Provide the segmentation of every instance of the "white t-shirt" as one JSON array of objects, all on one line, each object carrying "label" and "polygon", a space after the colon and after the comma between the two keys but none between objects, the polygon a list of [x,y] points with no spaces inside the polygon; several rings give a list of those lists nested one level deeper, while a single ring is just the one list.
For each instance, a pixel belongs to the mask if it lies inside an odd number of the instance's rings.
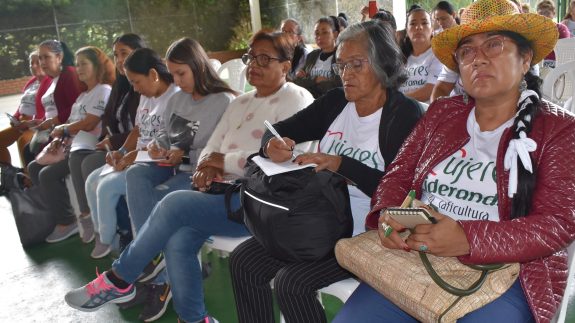
[{"label": "white t-shirt", "polygon": [[42,97],[41,100],[45,110],[45,119],[50,119],[55,117],[58,116],[58,112],[55,101],[54,96],[54,94],[58,80],[59,80],[59,76],[52,80],[52,83]]},{"label": "white t-shirt", "polygon": [[[217,152],[225,154],[224,161],[224,169],[227,174],[234,176],[243,176],[246,160],[252,154],[258,152],[261,145],[261,139],[266,130],[264,123],[265,119],[273,124],[289,117],[306,107],[314,101],[313,97],[306,89],[288,81],[274,94],[261,98],[255,97],[256,90],[244,94],[231,101],[199,157],[212,152]],[[298,149],[307,150],[310,144],[306,144],[302,146],[298,145]]]},{"label": "white t-shirt", "polygon": [[[368,116],[360,117],[357,113],[355,103],[349,102],[344,109],[331,124],[319,145],[319,151],[326,154],[347,156],[359,161],[369,167],[384,171],[385,167],[385,161],[380,151],[379,138],[379,128],[382,110],[381,108],[375,112]],[[370,210],[370,203],[371,197],[362,192],[356,186],[348,185],[351,207],[354,223],[354,230],[353,234],[356,235],[365,231],[365,218]]]},{"label": "white t-shirt", "polygon": [[569,30],[571,34],[571,37],[575,37],[575,21],[571,19],[567,19],[565,22],[565,24]]},{"label": "white t-shirt", "polygon": [[447,82],[450,83],[454,83],[454,87],[450,93],[449,96],[454,96],[461,95],[465,93],[462,85],[461,79],[458,73],[444,66],[443,67],[437,79],[437,81]]},{"label": "white t-shirt", "polygon": [[40,81],[37,79],[27,87],[24,92],[21,98],[20,103],[18,110],[21,115],[32,116],[36,115],[36,107],[35,100],[38,89],[40,85]]},{"label": "white t-shirt", "polygon": [[[99,84],[89,91],[82,92],[77,98],[75,102],[72,106],[70,115],[67,121],[68,124],[83,120],[89,114],[99,117],[103,115],[105,107],[110,95],[111,90],[111,86],[106,84]],[[101,132],[101,123],[100,122],[90,133],[98,137]]]},{"label": "white t-shirt", "polygon": [[407,60],[406,65],[406,69],[408,73],[408,79],[400,86],[399,91],[403,93],[409,93],[421,88],[427,84],[435,84],[443,66],[440,62],[434,55],[430,47],[427,51],[418,56],[410,55]]},{"label": "white t-shirt", "polygon": [[137,142],[136,149],[141,149],[147,146],[148,143],[155,137],[162,126],[162,118],[168,102],[172,95],[181,89],[172,83],[162,95],[158,97],[149,97],[141,96],[135,120],[135,124],[139,129],[139,136]]},{"label": "white t-shirt", "polygon": [[314,66],[310,71],[309,76],[310,78],[314,79],[319,76],[324,77],[330,79],[334,77],[334,71],[332,70],[332,66],[333,54],[332,54],[324,60],[321,60],[319,56],[318,57]]},{"label": "white t-shirt", "polygon": [[481,131],[475,117],[475,107],[469,114],[467,122],[467,130],[470,135],[470,140],[465,146],[433,168],[424,181],[422,191],[422,202],[435,206],[441,213],[449,216],[456,220],[480,220],[499,221],[497,189],[496,164],[498,146],[503,132],[513,124],[513,118],[496,129],[491,131]]}]

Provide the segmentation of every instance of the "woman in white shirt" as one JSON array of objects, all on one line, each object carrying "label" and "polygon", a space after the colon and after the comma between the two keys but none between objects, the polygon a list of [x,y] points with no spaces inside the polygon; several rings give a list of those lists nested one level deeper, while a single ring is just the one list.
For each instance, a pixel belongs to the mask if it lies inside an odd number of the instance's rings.
[{"label": "woman in white shirt", "polygon": [[[124,62],[124,66],[127,78],[133,86],[141,95],[134,127],[120,149],[109,153],[106,158],[107,165],[97,169],[90,174],[86,181],[86,195],[90,208],[95,234],[95,245],[90,257],[101,258],[109,254],[117,229],[117,214],[116,207],[120,198],[126,195],[126,169],[135,162],[138,151],[144,149],[158,134],[168,102],[172,95],[181,89],[174,84],[173,79],[161,57],[151,49],[141,48],[132,52]],[[107,168],[114,171],[110,173],[101,173]]]},{"label": "woman in white shirt", "polygon": [[432,91],[438,76],[443,66],[436,58],[431,49],[431,40],[433,31],[431,27],[431,18],[430,14],[420,7],[416,7],[409,12],[407,17],[406,36],[401,47],[406,60],[406,67],[408,74],[408,79],[399,89],[399,91],[421,102],[429,102]]},{"label": "woman in white shirt", "polygon": [[[52,138],[74,137],[81,131],[90,133],[94,136],[98,135],[100,131],[99,126],[101,117],[110,94],[111,86],[115,79],[114,66],[112,62],[103,51],[95,47],[89,46],[76,51],[76,70],[80,81],[88,88],[79,95],[72,107],[70,115],[65,123],[56,127],[51,134]],[[70,203],[70,199],[64,180],[70,173],[67,156],[64,160],[50,165],[42,165],[35,161],[29,164],[29,171],[33,183],[40,186],[43,193],[48,207],[52,212],[57,225],[52,233],[45,240],[52,243],[61,241],[78,232],[76,217]],[[57,149],[60,142],[55,140],[50,144],[52,149]],[[72,150],[79,145],[75,137],[72,141]]]}]

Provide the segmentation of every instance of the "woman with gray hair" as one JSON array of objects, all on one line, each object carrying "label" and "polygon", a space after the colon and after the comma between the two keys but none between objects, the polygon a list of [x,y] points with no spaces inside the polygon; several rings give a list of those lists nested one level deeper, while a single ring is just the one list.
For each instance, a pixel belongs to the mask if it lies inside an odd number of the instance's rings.
[{"label": "woman with gray hair", "polygon": [[[263,136],[260,155],[276,162],[283,162],[292,158],[292,147],[297,143],[316,140],[320,142],[318,152],[301,154],[293,161],[302,164],[317,163],[316,171],[326,169],[336,172],[349,179],[349,194],[354,223],[354,235],[364,231],[364,218],[370,208],[370,198],[381,178],[402,144],[424,112],[417,102],[398,92],[397,88],[406,78],[401,54],[390,27],[373,21],[350,25],[339,37],[336,62],[333,67],[343,80],[343,88],[333,89],[306,108],[290,118],[275,124],[274,127],[284,140],[276,139],[269,131]],[[252,237],[236,248],[229,259],[239,322],[274,322],[270,281],[274,278],[274,290],[282,313],[288,322],[326,322],[324,311],[316,296],[316,290],[351,276],[340,267],[333,256],[314,262],[287,262],[273,257]]]}]

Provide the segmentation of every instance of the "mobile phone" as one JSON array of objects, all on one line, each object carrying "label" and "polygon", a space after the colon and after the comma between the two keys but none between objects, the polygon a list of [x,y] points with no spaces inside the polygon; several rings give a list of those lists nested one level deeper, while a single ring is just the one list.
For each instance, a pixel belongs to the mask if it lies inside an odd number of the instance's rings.
[{"label": "mobile phone", "polygon": [[389,215],[393,219],[401,224],[405,227],[411,229],[415,228],[415,226],[422,224],[434,224],[438,221],[429,213],[429,211],[423,208],[387,208],[386,211]]},{"label": "mobile phone", "polygon": [[10,114],[9,113],[5,113],[10,121],[10,122],[13,126],[17,126],[22,122]]}]

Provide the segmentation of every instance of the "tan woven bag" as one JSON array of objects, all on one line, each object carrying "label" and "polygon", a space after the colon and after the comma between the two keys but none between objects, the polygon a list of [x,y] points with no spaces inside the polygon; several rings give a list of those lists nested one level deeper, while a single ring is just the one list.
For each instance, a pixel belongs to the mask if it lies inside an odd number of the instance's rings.
[{"label": "tan woven bag", "polygon": [[479,284],[477,291],[468,296],[460,297],[447,292],[435,282],[425,268],[418,253],[414,251],[410,252],[388,249],[382,246],[376,231],[370,231],[349,239],[343,239],[338,242],[335,249],[336,256],[340,265],[380,292],[387,298],[406,312],[422,322],[454,322],[464,315],[477,309],[494,300],[510,288],[517,278],[519,273],[519,264],[504,265],[501,269],[489,271],[483,284],[477,283],[483,272],[461,264],[456,257],[436,257],[432,255],[427,255],[436,273],[445,281],[457,288],[466,289],[475,284]]}]

